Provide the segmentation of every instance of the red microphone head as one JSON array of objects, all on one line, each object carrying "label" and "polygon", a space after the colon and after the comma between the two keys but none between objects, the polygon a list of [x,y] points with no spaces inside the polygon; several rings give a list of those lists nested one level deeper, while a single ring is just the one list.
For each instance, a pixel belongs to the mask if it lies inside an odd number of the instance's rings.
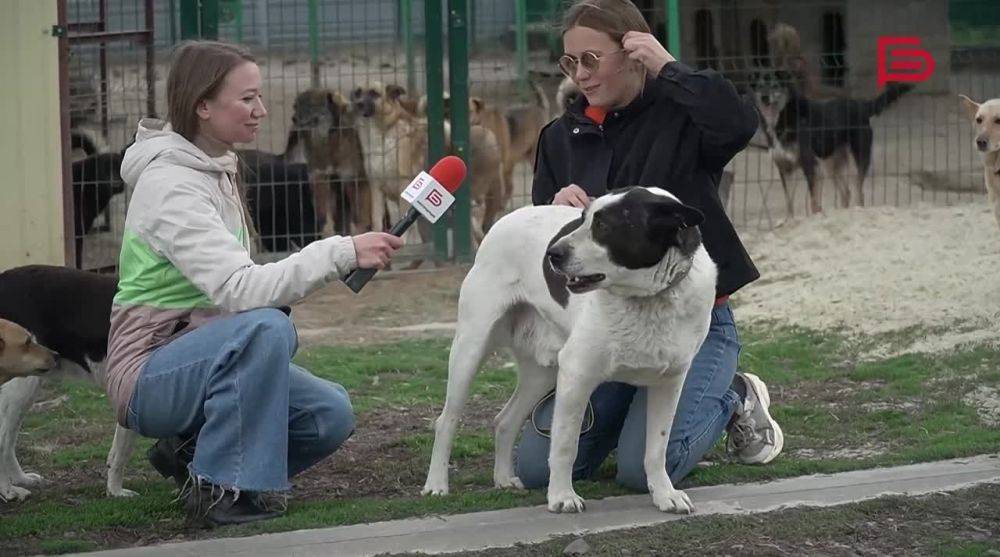
[{"label": "red microphone head", "polygon": [[466,165],[462,159],[452,154],[441,159],[430,169],[429,174],[439,183],[448,190],[449,193],[454,193],[460,186],[466,175],[467,170]]}]

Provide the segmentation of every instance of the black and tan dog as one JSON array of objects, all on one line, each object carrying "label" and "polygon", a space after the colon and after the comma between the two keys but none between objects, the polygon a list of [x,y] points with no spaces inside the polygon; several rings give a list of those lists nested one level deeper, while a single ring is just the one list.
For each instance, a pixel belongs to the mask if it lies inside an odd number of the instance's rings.
[{"label": "black and tan dog", "polygon": [[300,147],[303,151],[307,162],[317,224],[325,236],[335,232],[347,234],[371,230],[370,192],[368,186],[360,139],[348,116],[349,105],[340,93],[329,89],[316,88],[299,93],[294,102],[293,123],[286,147],[285,156],[290,157]]},{"label": "black and tan dog", "polygon": [[[56,266],[32,265],[8,270],[0,274],[0,318],[14,323],[30,333],[30,338],[15,331],[9,338],[6,332],[1,334],[5,345],[3,359],[9,358],[6,343],[38,343],[59,354],[61,370],[68,361],[79,367],[102,386],[106,380],[103,365],[107,348],[112,300],[117,289],[116,277]],[[32,403],[40,383],[38,376],[16,378],[5,383],[0,390],[0,501],[23,499],[31,493],[26,489],[43,481],[39,475],[24,472],[19,465],[15,451],[18,433],[24,415]],[[117,425],[107,463],[107,493],[112,496],[132,496],[136,494],[122,487],[124,469],[132,452],[136,434]],[[30,367],[41,369],[48,366],[46,360],[43,366],[31,362]],[[45,360],[45,354],[40,352],[35,356]]]},{"label": "black and tan dog", "polygon": [[[873,150],[873,131],[870,120],[885,110],[914,87],[905,83],[889,83],[881,94],[871,99],[836,98],[823,100],[815,100],[805,97],[798,88],[794,77],[782,71],[764,70],[756,74],[751,84],[755,104],[761,116],[760,124],[767,138],[768,149],[779,172],[785,194],[786,208],[789,218],[794,214],[793,200],[795,192],[788,180],[796,169],[802,169],[807,182],[810,199],[810,212],[817,213],[822,212],[822,188],[824,176],[834,179],[842,208],[850,206],[853,198],[857,204],[864,205],[863,184],[871,163]],[[852,184],[849,178],[851,161],[855,172]]]}]

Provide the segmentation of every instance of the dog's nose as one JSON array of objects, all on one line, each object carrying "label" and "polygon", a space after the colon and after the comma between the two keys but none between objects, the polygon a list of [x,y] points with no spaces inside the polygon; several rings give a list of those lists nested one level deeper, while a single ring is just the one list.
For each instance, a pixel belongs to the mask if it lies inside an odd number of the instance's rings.
[{"label": "dog's nose", "polygon": [[977,148],[981,151],[986,151],[988,147],[988,140],[983,138],[978,138],[976,141]]},{"label": "dog's nose", "polygon": [[546,255],[549,259],[554,267],[558,267],[566,260],[567,250],[563,248],[552,247],[547,250]]}]

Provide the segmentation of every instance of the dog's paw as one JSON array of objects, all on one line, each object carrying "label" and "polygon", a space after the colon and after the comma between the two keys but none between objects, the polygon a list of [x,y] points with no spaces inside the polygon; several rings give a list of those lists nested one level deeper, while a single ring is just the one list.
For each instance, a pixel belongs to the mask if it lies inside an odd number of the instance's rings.
[{"label": "dog's paw", "polygon": [[138,493],[134,491],[120,487],[118,488],[107,488],[106,493],[109,497],[120,498],[127,498],[134,497],[138,496]]},{"label": "dog's paw", "polygon": [[579,513],[585,511],[585,505],[584,500],[580,497],[571,489],[565,492],[548,493],[548,511],[556,513]]},{"label": "dog's paw", "polygon": [[424,496],[441,496],[448,495],[449,491],[449,488],[447,480],[443,481],[428,479],[424,487],[420,493]]},{"label": "dog's paw", "polygon": [[494,480],[494,484],[497,489],[505,489],[524,490],[525,488],[524,483],[516,476],[511,476],[501,477],[495,476]]},{"label": "dog's paw", "polygon": [[24,500],[32,493],[29,490],[10,484],[0,485],[0,502],[10,502]]},{"label": "dog's paw", "polygon": [[694,507],[690,499],[684,491],[672,489],[671,490],[653,494],[653,500],[655,505],[663,512],[670,512],[680,514],[692,514]]},{"label": "dog's paw", "polygon": [[23,473],[18,477],[14,478],[11,483],[16,486],[23,487],[31,487],[40,485],[44,482],[44,478],[38,474],[32,473]]}]

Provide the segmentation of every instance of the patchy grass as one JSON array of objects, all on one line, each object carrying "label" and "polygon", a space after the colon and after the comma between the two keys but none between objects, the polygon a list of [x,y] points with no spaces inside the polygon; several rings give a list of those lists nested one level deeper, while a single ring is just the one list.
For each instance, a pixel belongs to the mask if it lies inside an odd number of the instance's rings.
[{"label": "patchy grass", "polygon": [[[521,493],[492,490],[492,419],[514,387],[515,377],[504,356],[492,357],[476,380],[453,455],[452,495],[441,498],[419,498],[433,440],[432,423],[443,402],[447,376],[448,340],[425,340],[361,347],[323,347],[302,351],[296,361],[320,376],[342,383],[350,393],[358,416],[358,433],[334,456],[297,478],[288,516],[262,524],[207,532],[186,528],[169,483],[156,476],[143,459],[150,440],[142,440],[127,474],[126,486],[141,493],[138,499],[113,500],[103,497],[104,460],[113,429],[111,412],[101,392],[84,382],[70,381],[46,387],[45,400],[69,394],[65,403],[27,417],[18,450],[24,467],[50,478],[51,484],[36,489],[28,502],[0,505],[0,553],[56,553],[102,547],[141,545],[168,540],[233,536],[418,516],[541,504],[545,491]],[[1000,431],[981,422],[976,409],[962,402],[963,395],[981,386],[1000,387],[1000,352],[979,348],[939,356],[907,355],[869,362],[858,357],[865,347],[837,333],[792,329],[760,328],[743,331],[742,368],[761,376],[770,386],[774,414],[786,432],[785,453],[770,465],[755,467],[727,463],[721,444],[706,457],[706,465],[695,470],[682,486],[765,480],[811,473],[825,473],[994,452],[1000,447]],[[582,496],[596,498],[626,493],[612,481],[616,467],[609,458],[595,480],[578,484]],[[974,541],[949,547],[958,552],[977,547]],[[898,336],[900,344],[909,343],[920,330]]]}]

